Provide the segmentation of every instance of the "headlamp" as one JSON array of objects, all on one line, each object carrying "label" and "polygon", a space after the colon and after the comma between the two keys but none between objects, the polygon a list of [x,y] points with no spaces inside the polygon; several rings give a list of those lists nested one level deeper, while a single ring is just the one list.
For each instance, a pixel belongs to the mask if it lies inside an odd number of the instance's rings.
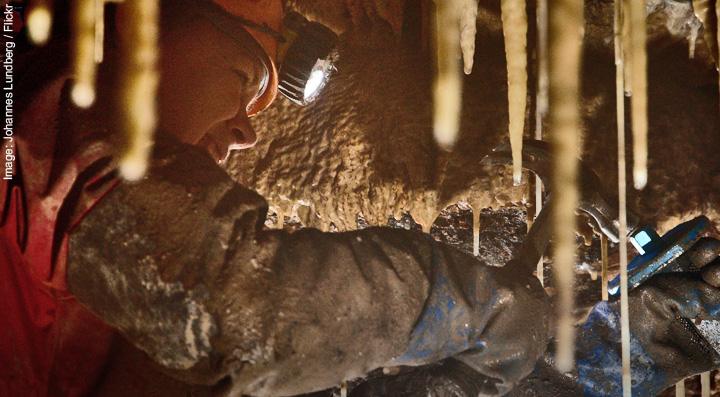
[{"label": "headlamp", "polygon": [[[268,72],[268,80],[259,92],[259,97],[248,114],[252,116],[268,106],[278,91],[295,103],[305,105],[313,101],[324,87],[334,68],[334,64],[337,59],[336,47],[338,40],[337,35],[324,25],[309,21],[297,12],[286,12],[281,28],[260,18],[270,4],[278,3],[278,17],[282,12],[282,7],[277,0],[255,0],[249,1],[227,0],[213,0],[209,2],[200,2],[206,5],[205,12],[216,27],[251,49],[258,56]],[[237,21],[246,28],[237,29]]]},{"label": "headlamp", "polygon": [[278,53],[278,58],[280,62],[278,91],[293,102],[301,105],[305,105],[315,100],[324,87],[330,75],[334,69],[334,64],[337,59],[336,45],[338,40],[337,36],[328,28],[316,22],[311,22],[296,12],[291,12],[285,15],[282,41]]}]

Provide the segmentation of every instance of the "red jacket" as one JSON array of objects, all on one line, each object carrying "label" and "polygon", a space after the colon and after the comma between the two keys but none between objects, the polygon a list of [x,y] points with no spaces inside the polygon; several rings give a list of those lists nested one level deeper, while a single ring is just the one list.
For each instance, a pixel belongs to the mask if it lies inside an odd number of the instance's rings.
[{"label": "red jacket", "polygon": [[15,396],[72,396],[88,394],[106,363],[115,332],[78,303],[68,291],[65,283],[68,230],[108,190],[111,184],[105,183],[98,189],[88,189],[106,170],[98,162],[109,158],[109,144],[89,139],[97,131],[63,127],[62,117],[72,117],[66,112],[78,112],[60,105],[65,78],[50,83],[21,114],[14,114],[12,140],[4,139],[3,157],[10,151],[16,156],[13,180],[2,179],[0,183],[0,303],[0,395]]}]

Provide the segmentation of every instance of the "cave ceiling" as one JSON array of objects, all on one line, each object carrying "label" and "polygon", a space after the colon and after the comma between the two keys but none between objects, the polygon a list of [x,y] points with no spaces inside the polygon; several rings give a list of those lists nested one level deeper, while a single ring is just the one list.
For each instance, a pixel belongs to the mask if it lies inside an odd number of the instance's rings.
[{"label": "cave ceiling", "polygon": [[[437,149],[432,140],[432,53],[428,50],[423,7],[429,1],[371,0],[358,1],[298,0],[286,4],[340,32],[338,69],[317,102],[301,108],[282,98],[252,121],[260,140],[254,149],[235,153],[224,165],[235,179],[267,197],[271,211],[299,220],[303,225],[325,229],[350,230],[357,227],[358,213],[370,224],[385,225],[389,216],[407,211],[427,230],[443,208],[456,203],[481,208],[525,207],[532,201],[526,173],[521,186],[513,186],[510,167],[486,167],[478,162],[498,144],[508,139],[507,80],[499,1],[480,1],[473,72],[465,77],[459,139],[451,153]],[[718,78],[705,28],[695,16],[691,3],[666,0],[648,1],[649,184],[642,192],[629,188],[628,204],[663,233],[678,222],[703,213],[720,226],[720,109],[718,105]],[[582,85],[582,159],[599,174],[610,195],[617,191],[617,139],[615,111],[615,77],[612,34],[612,1],[586,1]],[[534,2],[529,2],[528,99],[525,126],[526,138],[533,134],[535,106]],[[632,169],[632,155],[628,155],[628,171]],[[633,149],[628,133],[628,154]],[[695,49],[692,59],[688,53],[692,45]]]}]

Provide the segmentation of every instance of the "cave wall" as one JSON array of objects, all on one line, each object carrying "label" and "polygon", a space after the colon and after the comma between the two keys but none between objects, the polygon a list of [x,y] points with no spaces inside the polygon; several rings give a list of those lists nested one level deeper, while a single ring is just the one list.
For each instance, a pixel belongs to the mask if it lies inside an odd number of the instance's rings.
[{"label": "cave wall", "polygon": [[[259,135],[258,145],[251,150],[235,153],[225,166],[238,181],[256,190],[268,199],[272,210],[302,221],[303,225],[329,230],[331,223],[339,230],[355,229],[359,212],[370,224],[384,224],[389,216],[408,211],[427,231],[439,212],[449,205],[463,201],[475,208],[525,207],[528,200],[527,174],[522,185],[513,187],[509,167],[483,167],[478,162],[497,144],[507,139],[507,86],[499,1],[480,1],[474,71],[464,79],[463,106],[459,141],[451,153],[441,152],[432,143],[432,56],[424,44],[423,19],[420,2],[391,2],[396,13],[350,12],[352,2],[297,1],[288,4],[342,32],[337,71],[318,100],[303,109],[280,97],[271,108],[251,120]],[[717,76],[707,45],[699,34],[694,59],[688,58],[689,34],[698,23],[688,2],[649,1],[649,185],[641,192],[629,189],[629,204],[663,233],[681,220],[703,213],[720,225],[720,157],[715,155],[720,147],[720,124]],[[600,176],[608,192],[617,190],[615,87],[612,34],[612,2],[605,0],[586,1],[583,86],[583,158]],[[534,123],[534,3],[529,1],[528,10],[530,20],[528,100],[526,137]],[[628,151],[628,170],[632,169],[632,157]],[[628,132],[628,150],[633,149]],[[402,4],[401,18],[396,14]]]}]

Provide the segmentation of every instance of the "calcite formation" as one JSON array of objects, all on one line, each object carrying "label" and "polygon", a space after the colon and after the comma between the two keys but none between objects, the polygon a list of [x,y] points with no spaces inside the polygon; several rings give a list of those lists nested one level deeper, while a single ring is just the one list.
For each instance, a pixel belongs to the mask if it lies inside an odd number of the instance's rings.
[{"label": "calcite formation", "polygon": [[[508,138],[507,80],[499,1],[479,3],[474,72],[464,78],[463,106],[460,134],[455,148],[449,154],[437,149],[432,141],[432,57],[421,49],[420,14],[407,7],[401,36],[395,36],[381,19],[380,27],[361,40],[351,27],[341,36],[340,59],[337,72],[318,101],[302,109],[281,98],[276,105],[252,120],[260,138],[256,149],[235,154],[225,165],[238,181],[260,192],[269,200],[271,209],[308,226],[329,230],[332,224],[338,231],[355,229],[360,213],[370,224],[385,224],[388,217],[406,211],[428,231],[440,210],[462,201],[477,209],[527,206],[526,186],[513,187],[509,167],[483,167],[478,162],[497,144]],[[720,223],[720,158],[714,154],[720,145],[720,119],[718,115],[717,76],[708,47],[702,37],[697,39],[695,59],[688,59],[689,42],[684,30],[671,27],[698,23],[693,13],[678,13],[673,1],[650,3],[648,22],[648,55],[649,183],[643,191],[629,190],[628,204],[663,233],[679,222],[703,213]],[[587,2],[582,85],[582,159],[596,170],[608,191],[615,192],[617,184],[613,45],[612,40],[612,1]],[[534,97],[534,60],[529,60],[530,98]],[[529,103],[525,126],[534,125],[534,102]],[[532,55],[535,28],[531,23],[529,43]],[[331,15],[327,10],[315,14]]]}]

